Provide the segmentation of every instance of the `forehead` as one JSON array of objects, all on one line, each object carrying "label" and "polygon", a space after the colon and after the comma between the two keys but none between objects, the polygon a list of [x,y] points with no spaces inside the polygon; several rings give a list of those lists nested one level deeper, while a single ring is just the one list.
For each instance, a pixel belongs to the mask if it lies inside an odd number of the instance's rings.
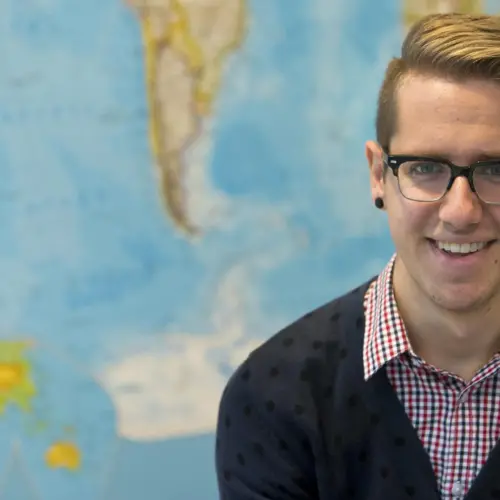
[{"label": "forehead", "polygon": [[473,151],[487,154],[495,152],[500,154],[500,84],[487,81],[472,80],[459,83],[435,77],[411,76],[405,80],[397,93],[397,121],[396,132],[391,142],[391,150],[401,152],[420,154],[434,152],[457,156],[472,154]]}]

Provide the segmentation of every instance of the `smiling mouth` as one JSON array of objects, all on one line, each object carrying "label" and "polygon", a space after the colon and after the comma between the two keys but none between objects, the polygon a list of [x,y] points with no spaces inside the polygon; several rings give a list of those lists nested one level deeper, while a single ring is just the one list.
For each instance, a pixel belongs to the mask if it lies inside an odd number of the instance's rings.
[{"label": "smiling mouth", "polygon": [[496,240],[485,241],[479,242],[473,242],[460,244],[456,243],[439,241],[431,239],[428,240],[433,246],[437,250],[445,254],[456,257],[466,257],[480,252],[490,247]]}]

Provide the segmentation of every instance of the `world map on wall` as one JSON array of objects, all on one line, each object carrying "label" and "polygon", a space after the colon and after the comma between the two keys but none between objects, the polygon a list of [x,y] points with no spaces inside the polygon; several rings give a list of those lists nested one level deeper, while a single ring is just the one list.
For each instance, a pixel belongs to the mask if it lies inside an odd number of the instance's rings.
[{"label": "world map on wall", "polygon": [[293,319],[379,272],[392,252],[383,215],[372,209],[362,143],[373,136],[374,102],[387,60],[398,52],[404,31],[419,17],[434,11],[499,12],[500,1],[393,0],[310,0],[302,2],[271,0],[5,0],[0,7],[0,378],[0,499],[5,500],[216,499],[211,438],[215,427],[219,398],[228,377],[252,349]]}]

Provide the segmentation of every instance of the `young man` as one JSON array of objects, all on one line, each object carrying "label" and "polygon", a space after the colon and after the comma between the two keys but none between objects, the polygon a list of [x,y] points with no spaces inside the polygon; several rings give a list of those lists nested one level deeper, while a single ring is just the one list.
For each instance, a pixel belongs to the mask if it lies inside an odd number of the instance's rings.
[{"label": "young man", "polygon": [[230,379],[221,401],[217,435],[216,464],[222,500],[340,500],[459,499],[482,500],[500,497],[500,309],[500,17],[450,14],[428,16],[412,27],[403,45],[401,58],[390,62],[379,97],[377,121],[377,141],[366,144],[374,204],[386,212],[397,253],[378,277],[296,321],[254,351]]}]

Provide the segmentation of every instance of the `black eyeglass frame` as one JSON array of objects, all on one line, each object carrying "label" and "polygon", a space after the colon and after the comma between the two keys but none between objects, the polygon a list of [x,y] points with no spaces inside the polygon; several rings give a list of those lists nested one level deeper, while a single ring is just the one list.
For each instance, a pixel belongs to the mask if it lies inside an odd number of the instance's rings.
[{"label": "black eyeglass frame", "polygon": [[[474,172],[478,167],[494,165],[500,165],[500,158],[475,162],[471,165],[459,166],[445,159],[422,156],[404,155],[393,155],[383,151],[382,159],[385,165],[392,170],[393,174],[398,180],[398,187],[401,193],[405,198],[422,203],[427,203],[441,200],[448,192],[451,188],[456,178],[461,177],[465,177],[468,181],[471,190],[484,203],[494,205],[500,205],[500,201],[496,202],[486,201],[481,198],[477,192],[475,187],[473,178]],[[430,200],[415,200],[408,198],[402,193],[399,181],[398,171],[402,164],[409,161],[422,161],[420,160],[440,163],[449,166],[451,173],[450,179],[444,193],[438,198]]]}]

